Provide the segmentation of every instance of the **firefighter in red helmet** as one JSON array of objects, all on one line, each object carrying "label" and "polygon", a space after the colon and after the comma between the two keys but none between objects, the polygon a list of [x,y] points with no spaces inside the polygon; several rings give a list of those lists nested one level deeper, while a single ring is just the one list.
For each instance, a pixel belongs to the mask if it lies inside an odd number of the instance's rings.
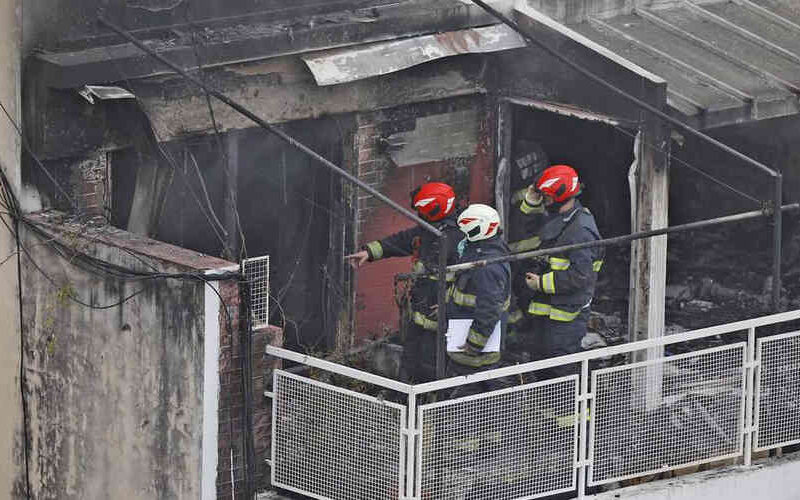
[{"label": "firefighter in red helmet", "polygon": [[[530,327],[528,334],[532,343],[536,345],[538,357],[554,357],[579,352],[586,329],[598,274],[602,266],[604,252],[601,246],[560,252],[548,255],[546,260],[532,263],[523,276],[529,295],[527,311]],[[526,214],[538,214],[537,232],[541,242],[538,248],[543,249],[588,242],[602,239],[594,218],[588,209],[582,206],[577,197],[581,194],[582,186],[575,170],[567,165],[553,165],[545,170],[528,189],[518,208]],[[578,365],[555,367],[548,375],[559,376],[577,373]]]},{"label": "firefighter in red helmet", "polygon": [[[412,256],[412,268],[414,272],[428,273],[428,277],[416,279],[411,288],[410,298],[411,306],[401,368],[403,379],[413,382],[423,382],[435,379],[435,367],[437,332],[437,281],[435,275],[440,250],[438,238],[422,227],[416,226],[381,239],[369,242],[357,253],[347,256],[354,268],[366,263],[392,257]],[[455,192],[447,183],[431,182],[423,185],[411,193],[412,205],[420,217],[429,222],[446,235],[447,245],[448,265],[456,263],[457,259],[456,247],[463,236],[458,227],[456,219]],[[448,282],[452,279],[448,274]]]}]

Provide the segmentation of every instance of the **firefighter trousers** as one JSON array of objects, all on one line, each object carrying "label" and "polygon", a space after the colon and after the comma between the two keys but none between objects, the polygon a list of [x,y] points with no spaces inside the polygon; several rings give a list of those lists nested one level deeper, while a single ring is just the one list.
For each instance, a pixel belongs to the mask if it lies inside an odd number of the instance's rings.
[{"label": "firefighter trousers", "polygon": [[402,378],[407,383],[422,383],[435,380],[436,370],[436,344],[437,332],[428,330],[412,322],[407,327],[406,338],[401,362]]},{"label": "firefighter trousers", "polygon": [[[536,316],[531,316],[531,335],[537,345],[536,359],[544,359],[582,352],[581,342],[586,333],[589,311],[587,307],[574,320],[566,322],[553,320],[548,317]],[[543,379],[556,378],[580,373],[580,363],[574,363],[547,369],[537,373],[537,379]]]}]

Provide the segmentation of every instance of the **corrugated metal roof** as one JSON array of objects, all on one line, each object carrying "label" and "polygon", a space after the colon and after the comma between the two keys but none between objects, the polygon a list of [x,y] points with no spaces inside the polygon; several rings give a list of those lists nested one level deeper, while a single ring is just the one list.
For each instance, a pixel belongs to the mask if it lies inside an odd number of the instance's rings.
[{"label": "corrugated metal roof", "polygon": [[504,24],[485,27],[440,33],[384,42],[373,43],[350,48],[332,50],[303,57],[319,85],[333,85],[391,73],[434,60],[459,54],[491,52],[523,47],[527,45],[521,36]]},{"label": "corrugated metal roof", "polygon": [[[565,28],[580,35],[573,38],[589,47],[594,44],[613,52],[635,66],[667,80],[668,105],[687,117],[696,119],[699,126],[712,126],[752,119],[762,119],[798,113],[800,88],[800,6],[785,0],[738,0],[719,2],[684,0],[641,7],[611,16],[589,16],[581,22],[567,22]],[[583,38],[593,43],[587,44],[576,38]]]}]

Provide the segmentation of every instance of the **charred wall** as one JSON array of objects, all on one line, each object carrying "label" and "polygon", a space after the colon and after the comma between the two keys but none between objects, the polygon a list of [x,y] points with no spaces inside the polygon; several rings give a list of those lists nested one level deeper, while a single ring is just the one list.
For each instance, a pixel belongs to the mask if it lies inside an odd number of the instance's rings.
[{"label": "charred wall", "polygon": [[136,30],[162,29],[191,22],[208,22],[214,20],[247,16],[260,16],[275,19],[290,19],[296,16],[367,7],[389,2],[385,0],[335,0],[327,2],[319,0],[233,0],[222,2],[211,0],[56,0],[26,0],[24,13],[25,43],[27,50],[38,48],[53,49],[66,46],[84,46],[88,44],[104,43],[113,38],[108,36],[108,31],[97,24],[97,17],[100,13],[129,29]]},{"label": "charred wall", "polygon": [[[494,177],[490,107],[483,95],[441,100],[389,109],[377,112],[359,114],[353,156],[358,159],[356,165],[359,178],[400,204],[409,207],[411,190],[428,181],[448,182],[456,189],[457,203],[463,207],[471,203],[492,203]],[[397,329],[398,323],[398,310],[392,293],[394,274],[410,271],[410,258],[396,258],[362,267],[357,273],[356,308],[357,336],[379,336]],[[413,226],[412,222],[364,192],[358,192],[357,246]],[[450,151],[457,156],[439,159],[441,150],[455,143],[463,145],[460,151]],[[413,134],[419,128],[423,133]],[[419,136],[430,136],[423,140]],[[409,153],[402,155],[402,149]]]}]

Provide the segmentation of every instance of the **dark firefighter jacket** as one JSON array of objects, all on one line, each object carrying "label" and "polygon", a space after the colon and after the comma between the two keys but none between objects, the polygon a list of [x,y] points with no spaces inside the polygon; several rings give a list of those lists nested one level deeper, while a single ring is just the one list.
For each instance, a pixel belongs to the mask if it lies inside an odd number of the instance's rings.
[{"label": "dark firefighter jacket", "polygon": [[[532,294],[527,312],[534,316],[548,316],[551,320],[567,322],[574,320],[584,308],[590,305],[594,292],[598,273],[602,267],[604,252],[602,246],[555,253],[549,256],[537,273],[541,276],[541,291]],[[569,213],[548,215],[537,234],[541,240],[540,248],[544,249],[599,240],[601,237],[592,214],[576,200],[575,206]],[[523,201],[521,207],[525,207],[527,203]]]},{"label": "dark firefighter jacket", "polygon": [[543,204],[535,205],[529,205],[524,198],[527,188],[523,188],[513,193],[511,199],[511,206],[520,208],[517,210],[512,209],[509,220],[509,231],[508,236],[509,248],[512,253],[518,253],[537,249],[541,243],[538,233],[545,218],[544,216],[545,212]]},{"label": "dark firefighter jacket", "polygon": [[[474,268],[459,274],[448,295],[448,319],[473,319],[467,341],[474,350],[479,351],[485,346],[495,326],[508,308],[510,301],[510,283],[511,273],[509,263],[503,262]],[[490,239],[467,243],[459,263],[469,262],[488,258],[509,255],[509,250],[502,238],[496,236]],[[500,353],[484,353],[472,356],[461,353],[449,353],[451,358],[457,362],[475,367],[495,363],[500,360]]]},{"label": "dark firefighter jacket", "polygon": [[[434,273],[438,267],[439,239],[420,226],[415,226],[382,239],[367,243],[363,248],[368,252],[370,261],[393,257],[412,256],[412,271]],[[432,308],[437,302],[437,279],[433,276],[415,280],[411,290],[411,319],[417,325],[434,333],[437,329],[437,322],[435,314],[431,314]],[[458,259],[456,247],[464,234],[458,229],[456,215],[452,213],[449,217],[433,223],[434,227],[445,233],[447,242],[448,265],[455,264]],[[452,281],[454,275],[448,275],[448,281]]]}]

